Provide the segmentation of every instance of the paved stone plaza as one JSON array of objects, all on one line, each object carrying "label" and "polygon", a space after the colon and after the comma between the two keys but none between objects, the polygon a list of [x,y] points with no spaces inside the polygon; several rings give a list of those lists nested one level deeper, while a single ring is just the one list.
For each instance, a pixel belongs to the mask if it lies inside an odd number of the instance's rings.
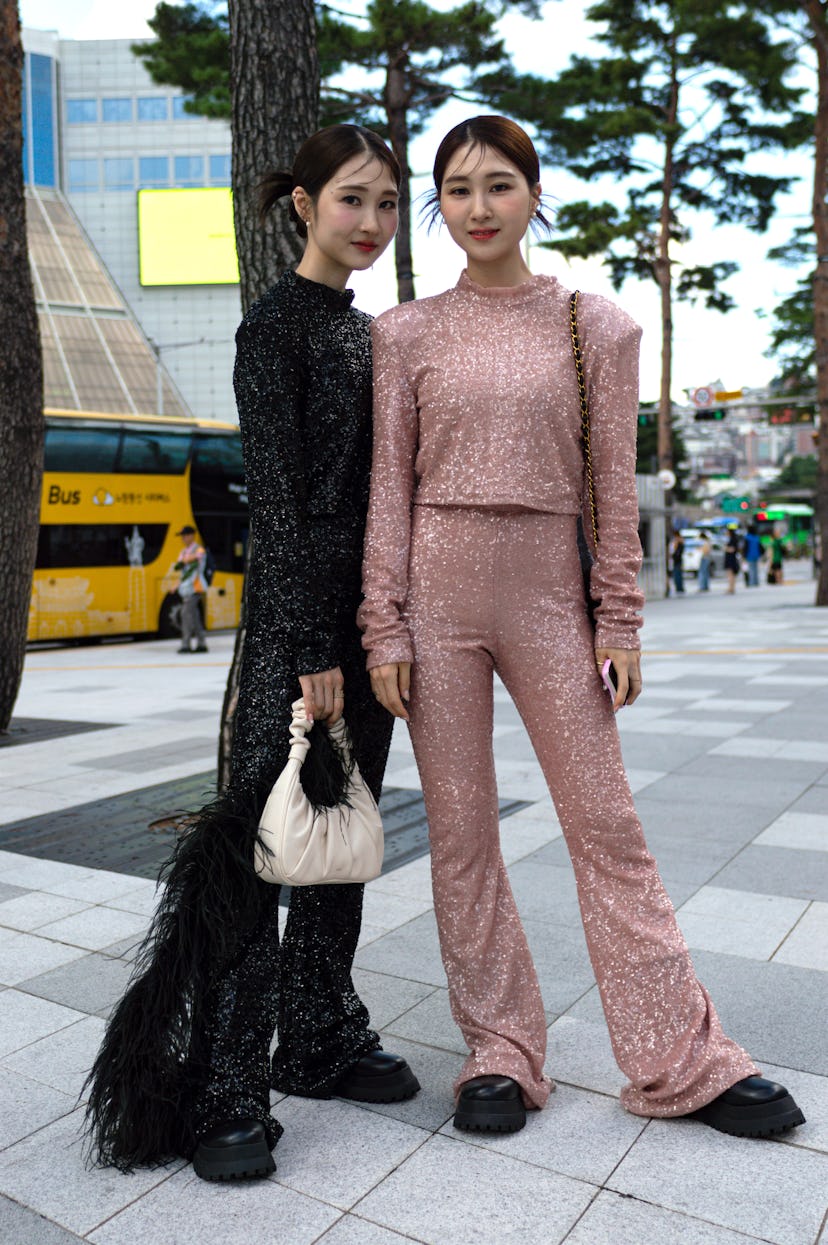
[{"label": "paved stone plaza", "polygon": [[[746,1245],[750,1241],[805,1245],[828,1240],[828,610],[816,611],[805,567],[792,567],[787,584],[725,595],[719,581],[709,594],[656,602],[646,608],[644,696],[618,720],[640,814],[698,968],[730,1033],[750,1049],[765,1074],[786,1082],[809,1120],[782,1141],[736,1140],[689,1121],[647,1121],[625,1114],[616,1100],[622,1081],[611,1053],[582,933],[565,845],[525,734],[504,690],[497,691],[495,742],[501,796],[525,804],[502,822],[504,854],[538,968],[550,1025],[548,1070],[559,1086],[548,1107],[515,1136],[482,1137],[453,1131],[451,1085],[464,1049],[449,1012],[423,855],[368,886],[356,983],[389,1047],[407,1055],[424,1085],[414,1101],[385,1107],[284,1098],[275,1109],[286,1131],[276,1150],[277,1173],[267,1181],[233,1187],[202,1183],[184,1163],[128,1176],[83,1166],[77,1096],[153,905],[153,883],[142,876],[48,858],[48,847],[0,852],[0,1235],[3,1245],[63,1245],[81,1239],[105,1245],[250,1245],[401,1245],[409,1241],[446,1245]],[[175,642],[131,643],[31,652],[17,709],[23,728],[0,751],[0,832],[32,826],[74,807],[135,792],[136,823],[146,829],[140,790],[151,785],[209,775],[232,637],[222,635],[206,657],[178,657]],[[419,782],[405,733],[396,733],[387,785],[416,790]]]}]

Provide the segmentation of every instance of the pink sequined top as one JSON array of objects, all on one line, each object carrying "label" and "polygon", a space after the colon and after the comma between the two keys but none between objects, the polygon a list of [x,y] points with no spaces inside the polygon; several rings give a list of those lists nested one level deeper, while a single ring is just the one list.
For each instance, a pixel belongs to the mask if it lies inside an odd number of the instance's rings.
[{"label": "pink sequined top", "polygon": [[[374,321],[374,450],[363,576],[364,601],[358,614],[369,666],[412,661],[412,647],[404,619],[413,505],[514,508],[585,516],[585,529],[590,530],[580,432],[580,409],[570,335],[568,292],[555,277],[539,275],[516,287],[481,287],[463,273],[457,285],[443,294],[394,307]],[[585,294],[579,298],[578,315],[590,412],[593,466],[599,526],[599,544],[591,574],[591,594],[596,602],[596,647],[638,648],[643,597],[636,584],[641,561],[635,476],[640,329],[626,313],[603,297]]]}]

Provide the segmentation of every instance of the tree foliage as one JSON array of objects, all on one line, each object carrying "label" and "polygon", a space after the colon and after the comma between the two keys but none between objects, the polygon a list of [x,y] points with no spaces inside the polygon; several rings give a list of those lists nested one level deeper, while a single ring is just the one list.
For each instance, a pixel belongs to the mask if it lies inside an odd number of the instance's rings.
[{"label": "tree foliage", "polygon": [[775,196],[791,183],[763,167],[760,157],[800,141],[804,121],[793,119],[801,91],[789,81],[797,62],[796,41],[783,36],[752,3],[721,4],[718,0],[602,0],[586,9],[602,51],[596,56],[575,55],[554,82],[516,74],[493,74],[481,84],[504,111],[536,125],[546,163],[566,168],[587,183],[610,178],[624,186],[623,203],[587,199],[566,205],[557,214],[555,234],[547,245],[568,257],[603,256],[616,289],[631,277],[654,281],[660,289],[662,312],[662,384],[660,398],[660,466],[670,467],[674,459],[669,412],[672,362],[672,308],[675,301],[702,301],[707,307],[726,312],[734,303],[722,285],[737,267],[727,256],[705,263],[687,262],[679,249],[691,240],[693,214],[705,213],[720,224],[737,224],[764,231],[773,213]]},{"label": "tree foliage", "polygon": [[[317,4],[317,45],[322,82],[320,124],[351,121],[375,129],[389,140],[403,170],[400,204],[400,223],[395,242],[399,300],[414,298],[411,245],[409,145],[439,108],[453,96],[480,103],[488,98],[479,86],[482,70],[510,73],[510,63],[495,23],[506,10],[515,9],[535,18],[540,14],[539,0],[466,0],[449,9],[438,9],[422,0],[370,0],[363,15],[350,17],[325,4]],[[191,3],[179,6],[161,2],[149,24],[157,37],[153,42],[132,45],[156,81],[177,85],[192,95],[189,109],[211,116],[229,116],[229,38],[225,4]],[[355,67],[363,71],[358,84],[354,84],[346,71]]]}]

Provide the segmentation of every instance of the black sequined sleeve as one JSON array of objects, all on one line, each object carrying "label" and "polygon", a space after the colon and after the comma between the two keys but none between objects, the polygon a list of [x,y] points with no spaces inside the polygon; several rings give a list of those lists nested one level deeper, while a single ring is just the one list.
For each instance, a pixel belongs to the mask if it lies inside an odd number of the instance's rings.
[{"label": "black sequined sleeve", "polygon": [[318,565],[318,544],[312,541],[306,509],[305,453],[302,440],[303,410],[307,378],[295,351],[280,339],[279,326],[268,320],[244,321],[236,335],[237,351],[234,380],[252,522],[255,566],[270,599],[272,617],[289,638],[295,655],[297,676],[327,670],[341,664],[337,625],[326,568]]}]

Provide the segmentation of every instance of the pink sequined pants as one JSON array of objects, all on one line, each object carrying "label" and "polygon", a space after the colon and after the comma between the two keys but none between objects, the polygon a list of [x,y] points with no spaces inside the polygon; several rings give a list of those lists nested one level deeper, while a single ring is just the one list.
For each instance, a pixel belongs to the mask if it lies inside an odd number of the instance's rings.
[{"label": "pink sequined pants", "polygon": [[527,1105],[544,1106],[551,1087],[543,1072],[547,1033],[538,981],[502,859],[492,741],[494,671],[501,677],[522,716],[552,794],[575,872],[585,934],[617,1062],[629,1081],[621,1101],[630,1112],[646,1116],[677,1116],[698,1108],[756,1069],[746,1052],[724,1035],[711,999],[699,981],[635,812],[608,697],[596,673],[591,628],[586,615],[573,516],[540,513],[415,506],[406,616],[414,644],[410,729],[429,819],[435,908],[453,1015],[471,1051],[456,1085],[486,1072],[508,1075],[521,1084]]}]

